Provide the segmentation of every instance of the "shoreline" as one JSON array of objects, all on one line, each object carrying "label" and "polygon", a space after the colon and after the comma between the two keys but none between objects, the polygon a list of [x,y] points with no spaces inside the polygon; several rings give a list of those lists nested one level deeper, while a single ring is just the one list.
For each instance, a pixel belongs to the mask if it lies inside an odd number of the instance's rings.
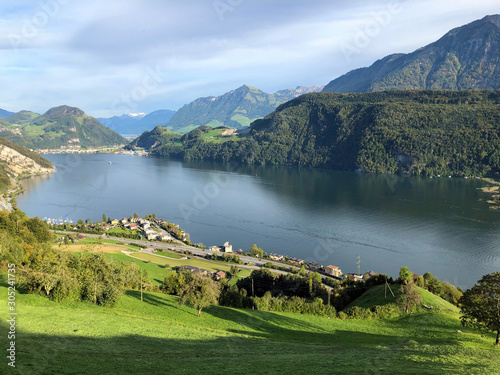
[{"label": "shoreline", "polygon": [[489,208],[493,210],[500,211],[500,182],[497,181],[491,178],[483,177],[479,178],[484,181],[493,186],[488,186],[481,188],[477,188],[480,190],[484,193],[490,195],[491,199],[485,201],[491,206]]}]

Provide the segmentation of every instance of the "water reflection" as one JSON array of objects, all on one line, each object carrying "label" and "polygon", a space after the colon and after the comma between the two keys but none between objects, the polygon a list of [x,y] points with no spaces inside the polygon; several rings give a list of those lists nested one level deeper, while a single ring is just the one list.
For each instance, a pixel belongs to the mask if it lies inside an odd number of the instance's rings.
[{"label": "water reflection", "polygon": [[[99,220],[103,213],[112,217],[124,217],[136,212],[142,215],[153,212],[186,228],[194,241],[210,245],[230,241],[235,248],[249,248],[254,242],[266,250],[340,266],[344,271],[355,272],[357,255],[361,256],[363,271],[373,270],[396,275],[400,266],[408,266],[418,273],[429,271],[447,280],[465,286],[473,284],[482,274],[500,269],[500,213],[490,210],[487,204],[479,201],[481,194],[477,189],[485,184],[481,181],[458,179],[427,179],[365,174],[320,169],[250,166],[229,163],[182,161],[120,155],[82,155],[78,163],[62,155],[49,155],[49,159],[57,166],[57,174],[48,178],[34,178],[22,182],[27,192],[18,198],[19,206],[31,216],[66,217]],[[193,209],[192,214],[186,215],[186,207]]]}]

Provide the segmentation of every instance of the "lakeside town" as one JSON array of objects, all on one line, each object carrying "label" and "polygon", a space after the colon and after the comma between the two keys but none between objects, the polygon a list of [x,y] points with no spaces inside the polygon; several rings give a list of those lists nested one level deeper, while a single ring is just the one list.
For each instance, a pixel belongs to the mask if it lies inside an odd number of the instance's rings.
[{"label": "lakeside town", "polygon": [[[91,223],[90,219],[78,221],[48,218],[43,219],[57,233],[66,234],[58,240],[74,243],[84,240],[89,236],[97,236],[101,238],[123,239],[123,241],[138,241],[133,243],[143,245],[143,251],[155,253],[162,248],[150,248],[168,244],[165,250],[203,258],[207,260],[220,260],[230,263],[257,268],[267,268],[279,273],[315,272],[332,279],[340,280],[347,278],[356,281],[363,281],[378,274],[372,271],[363,274],[357,273],[343,273],[340,267],[333,265],[327,265],[274,253],[268,253],[254,245],[247,252],[242,249],[233,250],[233,246],[226,242],[222,245],[214,245],[207,247],[202,244],[192,244],[189,235],[176,224],[157,218],[155,214],[140,217],[136,214],[120,219],[103,217],[103,221]],[[190,266],[184,266],[192,272],[207,274],[211,271]],[[214,278],[222,275],[214,273]]]}]

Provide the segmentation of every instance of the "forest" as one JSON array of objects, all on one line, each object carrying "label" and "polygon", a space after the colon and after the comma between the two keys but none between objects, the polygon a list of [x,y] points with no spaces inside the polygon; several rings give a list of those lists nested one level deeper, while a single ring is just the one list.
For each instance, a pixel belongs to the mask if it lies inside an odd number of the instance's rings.
[{"label": "forest", "polygon": [[[200,127],[183,136],[156,137],[152,143],[140,139],[153,134],[145,134],[138,139],[136,145],[145,144],[155,156],[202,160],[235,161],[250,164],[273,165],[291,165],[311,167],[324,167],[345,170],[360,170],[373,173],[394,173],[429,176],[440,175],[467,176],[499,176],[500,169],[500,91],[475,90],[471,91],[392,91],[357,94],[314,93],[305,95],[279,106],[277,110],[263,119],[253,122],[249,134],[223,142],[211,142],[201,136],[212,128]],[[160,129],[155,129],[155,133],[161,133]]]}]

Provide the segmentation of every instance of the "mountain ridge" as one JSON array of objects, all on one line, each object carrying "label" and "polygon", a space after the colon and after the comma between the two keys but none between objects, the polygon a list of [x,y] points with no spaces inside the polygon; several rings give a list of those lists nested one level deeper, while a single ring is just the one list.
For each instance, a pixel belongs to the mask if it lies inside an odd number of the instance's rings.
[{"label": "mountain ridge", "polygon": [[106,127],[80,109],[65,105],[50,109],[41,115],[28,111],[21,111],[2,120],[0,124],[0,136],[16,144],[32,149],[66,149],[77,150],[83,148],[87,148],[118,145],[128,143],[125,139],[117,133]]},{"label": "mountain ridge", "polygon": [[281,90],[274,94],[269,94],[259,89],[249,85],[243,85],[220,96],[211,96],[199,98],[179,109],[166,126],[172,131],[185,133],[199,126],[203,126],[207,125],[213,127],[223,126],[240,129],[248,127],[252,121],[262,118],[275,110],[277,106],[304,93],[319,91],[323,87],[306,87],[300,86],[294,89]]},{"label": "mountain ridge", "polygon": [[106,126],[122,135],[135,134],[140,134],[146,131],[150,131],[159,125],[163,125],[167,124],[177,111],[161,109],[147,114],[125,114],[108,118],[98,118],[96,119]]},{"label": "mountain ridge", "polygon": [[409,54],[392,54],[378,60],[368,67],[353,70],[335,79],[325,86],[322,92],[367,92],[403,89],[420,89],[453,90],[484,89],[495,90],[500,88],[500,15],[491,15],[463,26],[452,29],[436,41]]}]

